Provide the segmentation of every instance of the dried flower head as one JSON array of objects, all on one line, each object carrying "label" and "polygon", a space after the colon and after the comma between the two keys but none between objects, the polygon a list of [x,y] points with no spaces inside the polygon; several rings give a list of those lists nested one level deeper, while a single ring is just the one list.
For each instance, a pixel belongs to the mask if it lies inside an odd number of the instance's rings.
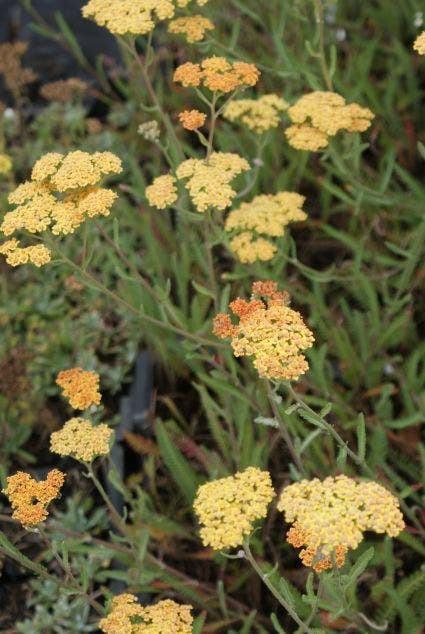
[{"label": "dried flower head", "polygon": [[[109,152],[98,152],[91,154],[79,150],[65,155],[58,153],[48,153],[36,162],[32,170],[31,179],[18,186],[8,197],[9,204],[17,205],[15,209],[5,214],[0,229],[7,237],[17,231],[24,230],[34,234],[41,233],[50,227],[53,234],[62,235],[71,233],[87,219],[100,215],[107,216],[117,196],[114,191],[99,187],[98,183],[105,175],[122,172],[121,159]],[[41,262],[46,263],[48,250],[40,245],[19,250],[17,242],[9,241],[4,249],[8,249],[9,259],[35,261],[31,254],[37,254]]]},{"label": "dried flower head", "polygon": [[47,475],[46,480],[37,482],[27,473],[19,471],[15,475],[7,477],[7,486],[3,491],[8,497],[12,507],[13,513],[12,517],[21,522],[24,527],[33,526],[45,520],[48,515],[47,507],[50,502],[57,497],[64,482],[64,474],[56,469],[52,469]]},{"label": "dried flower head", "polygon": [[251,263],[257,260],[267,261],[271,259],[276,251],[276,247],[272,241],[264,238],[266,236],[275,238],[284,235],[286,226],[290,223],[305,220],[307,216],[302,208],[305,198],[297,193],[293,192],[280,192],[274,195],[258,195],[250,203],[242,203],[239,208],[230,212],[225,223],[225,228],[227,232],[239,231],[238,235],[232,239],[230,245],[240,261],[246,263]]},{"label": "dried flower head", "polygon": [[296,547],[306,547],[300,552],[300,557],[304,564],[319,571],[332,567],[334,560],[337,566],[343,566],[347,550],[356,548],[362,540],[364,531],[384,533],[392,537],[397,536],[404,529],[404,523],[397,499],[387,490],[376,482],[359,482],[344,475],[334,476],[321,481],[316,478],[310,481],[306,480],[290,485],[284,489],[280,497],[277,508],[284,513],[286,522],[294,524],[287,534],[287,541]]},{"label": "dried flower head", "polygon": [[277,290],[277,284],[273,282],[255,282],[252,287],[253,294],[250,302],[239,298],[230,304],[230,309],[239,319],[239,323],[233,324],[229,316],[221,313],[214,318],[214,334],[222,338],[231,338],[231,344],[235,357],[246,356],[253,357],[253,364],[262,378],[278,381],[296,380],[308,370],[308,364],[302,352],[312,346],[314,339],[312,332],[306,327],[300,314],[288,306],[288,295]]},{"label": "dried flower head", "polygon": [[126,593],[112,598],[110,614],[99,622],[100,630],[106,634],[187,634],[191,634],[193,619],[190,605],[181,605],[167,599],[143,608],[137,601],[137,596]]},{"label": "dried flower head", "polygon": [[72,77],[65,80],[59,80],[54,82],[50,82],[43,85],[40,90],[40,95],[48,101],[64,102],[70,102],[80,98],[83,93],[87,90],[88,84],[81,79]]},{"label": "dried flower head", "polygon": [[195,130],[203,126],[206,119],[206,115],[195,109],[190,111],[186,110],[182,112],[178,115],[179,120],[184,128],[191,131]]},{"label": "dried flower head", "polygon": [[303,96],[292,106],[288,110],[288,114],[294,125],[288,128],[285,132],[290,144],[297,149],[310,150],[316,150],[328,146],[329,138],[335,135],[341,130],[346,130],[352,132],[368,130],[374,115],[368,108],[363,108],[355,103],[347,105],[345,99],[335,92],[316,91]]},{"label": "dried flower head", "polygon": [[191,16],[186,16],[177,18],[171,21],[168,25],[168,32],[175,34],[181,34],[185,35],[187,41],[190,43],[201,41],[204,37],[206,32],[214,29],[214,24],[209,19],[199,15],[195,15]]},{"label": "dried flower head", "polygon": [[28,43],[18,41],[13,43],[4,43],[0,45],[0,74],[3,75],[5,83],[8,89],[15,95],[20,92],[23,87],[35,80],[38,76],[31,69],[22,67],[21,59],[28,47]]},{"label": "dried flower head", "polygon": [[10,157],[6,154],[2,153],[0,153],[0,174],[7,174],[11,172],[12,168],[12,161]]},{"label": "dried flower head", "polygon": [[145,140],[156,143],[159,139],[160,135],[160,130],[158,122],[155,120],[151,120],[139,125],[138,130],[138,134],[140,134]]},{"label": "dried flower head", "polygon": [[186,87],[197,87],[201,85],[214,92],[228,93],[240,88],[245,88],[256,84],[261,73],[255,65],[244,62],[228,62],[225,58],[215,56],[204,59],[200,64],[186,63],[181,65],[175,70],[173,78],[175,82],[180,83]]},{"label": "dried flower head", "polygon": [[101,395],[99,391],[99,385],[100,377],[96,372],[90,371],[86,371],[79,367],[74,368],[62,371],[57,375],[56,382],[62,389],[62,395],[67,398],[74,409],[84,410],[92,405],[99,405],[101,400]]},{"label": "dried flower head", "polygon": [[420,55],[425,55],[425,31],[423,31],[423,32],[419,34],[415,40],[413,45],[413,49]]},{"label": "dried flower head", "polygon": [[77,417],[69,420],[65,423],[62,429],[51,434],[50,443],[50,448],[52,452],[64,456],[71,456],[78,460],[85,462],[90,462],[99,456],[108,454],[110,449],[110,440],[113,432],[107,425],[101,424],[94,426],[90,421]]},{"label": "dried flower head", "polygon": [[230,101],[225,107],[223,113],[224,118],[232,122],[240,122],[251,130],[258,134],[261,134],[279,125],[281,113],[288,109],[289,106],[286,101],[274,94],[262,95],[259,99],[242,99]]},{"label": "dried flower head", "polygon": [[194,510],[199,519],[201,525],[200,534],[203,544],[217,550],[239,546],[243,544],[244,538],[250,535],[253,529],[253,523],[257,520],[265,517],[267,513],[267,507],[275,495],[269,473],[254,467],[249,467],[245,471],[237,473],[233,476],[223,478],[201,485],[198,489],[194,504]]},{"label": "dried flower head", "polygon": [[[157,22],[172,18],[177,8],[185,8],[192,0],[91,0],[83,6],[82,13],[84,17],[93,19],[99,26],[104,26],[112,33],[122,35],[127,33],[135,35],[148,33],[153,30]],[[202,6],[206,4],[208,0],[197,0],[197,5]]]},{"label": "dried flower head", "polygon": [[158,209],[163,209],[173,204],[178,198],[177,190],[175,186],[176,179],[171,175],[163,175],[154,179],[153,183],[145,189],[146,197],[150,205],[155,207]]}]

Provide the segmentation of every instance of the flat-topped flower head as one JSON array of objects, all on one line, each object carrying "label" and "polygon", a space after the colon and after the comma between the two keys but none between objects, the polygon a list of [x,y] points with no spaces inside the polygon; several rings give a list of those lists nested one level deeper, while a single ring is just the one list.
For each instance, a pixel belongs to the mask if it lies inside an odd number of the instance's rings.
[{"label": "flat-topped flower head", "polygon": [[268,506],[275,494],[269,473],[254,467],[249,467],[245,471],[201,485],[197,492],[194,504],[194,509],[201,525],[200,534],[203,544],[217,550],[242,546],[245,537],[251,534],[254,522],[266,516]]},{"label": "flat-topped flower head", "polygon": [[16,239],[12,239],[0,244],[0,254],[5,255],[6,261],[8,264],[14,267],[24,264],[31,263],[37,267],[41,267],[51,261],[51,253],[49,249],[42,244],[26,247],[20,247],[20,243]]},{"label": "flat-topped flower head", "polygon": [[339,131],[344,130],[351,132],[362,132],[369,128],[374,115],[368,108],[364,108],[355,103],[347,105],[344,98],[339,94],[328,91],[315,91],[301,97],[295,104],[288,108],[288,114],[293,124],[285,132],[290,144],[297,149],[310,150],[314,151],[326,147],[329,142],[329,138],[335,136]]},{"label": "flat-topped flower head", "polygon": [[[87,4],[83,6],[82,13],[84,17],[91,18],[100,26],[104,26],[112,33],[118,35],[131,34],[136,35],[150,33],[158,22],[174,17],[176,9],[186,7],[192,0],[90,0]],[[197,0],[196,5],[201,6],[205,5],[208,0]]]},{"label": "flat-topped flower head", "polygon": [[2,153],[0,153],[0,175],[3,174],[7,174],[11,172],[12,168],[12,161],[10,157],[6,154]]},{"label": "flat-topped flower head", "polygon": [[226,220],[225,227],[226,232],[241,232],[231,240],[230,246],[240,261],[244,263],[251,263],[257,260],[267,261],[271,259],[276,251],[276,247],[273,242],[265,238],[274,238],[284,235],[286,226],[292,222],[303,221],[307,216],[302,207],[306,198],[294,192],[280,192],[274,195],[258,195],[250,202],[241,204],[239,208],[230,212]]},{"label": "flat-topped flower head", "polygon": [[175,82],[180,83],[186,87],[197,87],[202,86],[213,92],[227,93],[232,92],[239,88],[245,88],[256,84],[260,76],[260,72],[254,64],[243,62],[230,62],[223,57],[214,56],[204,59],[200,64],[188,63],[182,64],[175,70],[173,78]]},{"label": "flat-topped flower head", "polygon": [[310,566],[319,572],[334,565],[343,566],[347,550],[356,548],[362,540],[365,531],[384,533],[392,537],[397,536],[404,529],[404,523],[397,498],[378,483],[357,481],[344,475],[334,476],[321,481],[316,478],[310,481],[306,480],[290,485],[284,489],[280,497],[277,508],[284,512],[285,520],[293,525],[287,533],[287,540],[295,547],[305,547],[299,555],[305,565]]},{"label": "flat-topped flower head", "polygon": [[423,32],[419,34],[415,40],[413,45],[413,49],[420,55],[425,55],[425,31],[423,31]]},{"label": "flat-topped flower head", "polygon": [[40,90],[40,95],[48,101],[65,103],[67,102],[71,102],[81,97],[88,87],[88,84],[82,80],[76,77],[72,77],[65,80],[59,80],[54,82],[50,82],[43,85]]},{"label": "flat-topped flower head", "polygon": [[55,382],[62,388],[62,395],[69,400],[71,406],[75,409],[84,410],[92,405],[99,405],[101,399],[101,395],[99,391],[99,385],[100,377],[96,372],[90,371],[86,371],[79,367],[69,369],[59,372]]},{"label": "flat-topped flower head", "polygon": [[168,32],[175,34],[181,34],[185,36],[188,43],[194,43],[203,40],[206,32],[214,29],[214,24],[207,18],[201,15],[194,15],[192,16],[186,16],[177,18],[169,22],[168,27]]},{"label": "flat-topped flower head", "polygon": [[88,420],[79,417],[75,417],[67,421],[61,430],[52,433],[50,439],[50,450],[62,456],[70,456],[78,460],[85,462],[90,462],[99,456],[108,454],[110,449],[110,441],[113,431],[104,423],[95,426]]},{"label": "flat-topped flower head", "polygon": [[289,297],[286,293],[278,292],[276,282],[255,282],[252,287],[253,294],[249,302],[239,297],[230,304],[231,312],[240,319],[238,323],[233,323],[229,315],[220,313],[214,319],[214,334],[222,338],[230,338],[235,357],[244,356],[252,357],[254,366],[261,377],[276,381],[296,380],[308,370],[308,363],[302,353],[313,345],[314,338],[312,332],[308,329],[299,313],[288,306]]},{"label": "flat-topped flower head", "polygon": [[[35,163],[31,175],[31,179],[18,186],[8,197],[9,203],[17,206],[13,210],[5,213],[0,229],[6,237],[18,231],[24,231],[34,234],[41,234],[49,228],[54,235],[64,235],[72,233],[87,219],[97,216],[108,216],[117,194],[111,190],[99,186],[99,181],[107,175],[121,173],[122,167],[120,159],[111,152],[96,152],[92,154],[80,151],[74,151],[65,155],[55,152],[47,153]],[[8,262],[15,266],[19,263],[32,262],[38,265],[45,264],[50,258],[50,251],[45,247],[40,245],[26,248],[15,246],[13,254],[9,244]]]},{"label": "flat-topped flower head", "polygon": [[205,122],[207,115],[195,109],[188,111],[188,110],[181,112],[178,116],[179,120],[184,128],[191,131],[195,130],[203,126]]},{"label": "flat-topped flower head", "polygon": [[156,604],[143,607],[139,604],[136,595],[125,593],[112,598],[111,610],[107,617],[103,618],[99,623],[100,630],[106,634],[192,634],[193,618],[191,614],[192,606],[179,604],[169,599],[162,600]]},{"label": "flat-topped flower head", "polygon": [[145,191],[146,197],[150,205],[155,207],[158,209],[164,209],[172,205],[178,198],[177,190],[175,186],[176,179],[171,175],[161,175],[163,176],[156,177],[151,185],[147,187]]},{"label": "flat-topped flower head", "polygon": [[50,502],[57,497],[64,482],[65,475],[57,469],[53,469],[47,475],[45,481],[36,481],[27,473],[20,471],[13,475],[7,478],[7,487],[2,491],[8,497],[13,510],[12,517],[21,522],[24,527],[28,527],[36,525],[45,520],[48,515],[47,507]]},{"label": "flat-topped flower head", "polygon": [[279,125],[281,118],[281,113],[288,109],[289,104],[275,94],[266,94],[257,99],[240,99],[230,101],[225,107],[223,111],[223,117],[232,122],[239,122],[257,134],[261,134]]}]

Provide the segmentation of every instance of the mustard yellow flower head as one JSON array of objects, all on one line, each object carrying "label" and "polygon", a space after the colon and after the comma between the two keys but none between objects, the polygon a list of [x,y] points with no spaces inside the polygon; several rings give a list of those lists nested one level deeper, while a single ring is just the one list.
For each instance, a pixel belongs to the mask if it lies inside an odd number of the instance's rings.
[{"label": "mustard yellow flower head", "polygon": [[257,520],[265,517],[267,513],[267,507],[275,495],[269,473],[254,467],[249,467],[245,471],[201,485],[197,492],[194,504],[194,509],[201,525],[200,534],[203,544],[217,550],[242,546],[245,537],[249,536],[253,529],[253,523]]},{"label": "mustard yellow flower head", "polygon": [[312,332],[308,329],[299,313],[288,306],[288,293],[278,292],[276,282],[254,282],[252,289],[253,293],[250,302],[239,298],[230,303],[231,312],[239,318],[239,323],[233,324],[228,314],[219,313],[214,319],[214,333],[221,338],[230,338],[234,355],[252,357],[254,366],[260,377],[278,381],[296,380],[308,370],[308,364],[302,352],[312,346],[314,339]]},{"label": "mustard yellow flower head", "polygon": [[232,122],[240,122],[254,132],[260,134],[278,126],[280,122],[280,114],[288,109],[289,105],[286,101],[274,94],[266,94],[257,99],[244,99],[232,100],[226,105],[223,111],[223,117]]},{"label": "mustard yellow flower head", "polygon": [[154,179],[153,183],[145,189],[146,197],[150,205],[155,207],[158,209],[163,209],[173,204],[178,198],[177,190],[175,186],[176,179],[171,175],[163,175]]},{"label": "mustard yellow flower head", "polygon": [[108,454],[110,449],[109,445],[113,431],[106,424],[100,424],[95,426],[89,421],[78,416],[67,421],[61,430],[52,433],[50,439],[50,448],[52,452],[64,456],[71,456],[78,460],[85,462],[90,462],[99,456]]},{"label": "mustard yellow flower head", "polygon": [[191,634],[193,619],[190,605],[181,605],[169,599],[164,600],[154,605],[143,607],[138,604],[136,595],[126,593],[114,597],[111,603],[111,611],[108,616],[102,619],[99,624],[100,630],[106,634]]},{"label": "mustard yellow flower head", "polygon": [[179,120],[184,128],[191,131],[195,130],[204,125],[206,118],[205,114],[195,109],[196,110],[185,111],[181,112],[178,116]]},{"label": "mustard yellow flower head", "polygon": [[7,478],[7,486],[3,491],[10,501],[13,511],[12,517],[21,522],[24,527],[28,527],[36,525],[45,520],[48,515],[47,507],[50,502],[57,497],[64,482],[64,474],[56,469],[52,469],[48,474],[44,481],[36,481],[27,473],[20,471],[13,475]]},{"label": "mustard yellow flower head", "polygon": [[229,183],[238,175],[250,168],[247,161],[236,154],[230,153],[215,152],[210,155],[209,160],[189,159],[180,164],[176,171],[177,179],[186,181],[185,186],[195,207],[198,212],[204,212],[209,208],[223,210],[230,205],[236,193]]},{"label": "mustard yellow flower head", "polygon": [[245,88],[256,84],[261,73],[255,65],[244,62],[229,62],[223,57],[214,56],[209,58],[204,59],[200,64],[188,63],[181,65],[175,70],[173,78],[175,82],[180,83],[186,87],[190,86],[195,87],[202,86],[214,92],[228,93],[240,88]]},{"label": "mustard yellow flower head", "polygon": [[98,391],[100,378],[96,372],[90,371],[86,371],[79,367],[75,367],[67,370],[62,371],[57,375],[56,382],[62,389],[62,395],[67,398],[74,409],[84,410],[92,405],[99,405],[101,398],[100,392]]},{"label": "mustard yellow flower head", "polygon": [[333,566],[333,558],[339,567],[343,564],[347,550],[356,548],[362,540],[364,531],[373,531],[395,537],[404,529],[404,523],[398,500],[390,492],[376,482],[365,482],[357,481],[344,475],[334,476],[321,481],[316,478],[310,481],[306,480],[290,485],[284,489],[280,497],[277,508],[284,512],[285,520],[293,525],[287,535],[287,541],[296,547],[305,547],[300,556],[304,564],[312,567],[319,571]]},{"label": "mustard yellow flower head", "polygon": [[286,226],[292,222],[305,220],[307,216],[302,208],[305,198],[297,193],[293,192],[280,192],[274,195],[258,195],[250,202],[241,204],[239,208],[230,212],[226,220],[225,227],[226,232],[241,232],[231,240],[230,246],[240,261],[244,263],[251,263],[257,260],[267,261],[271,259],[276,251],[276,247],[272,241],[268,240],[264,236],[275,238],[284,235]]},{"label": "mustard yellow flower head", "polygon": [[49,249],[42,244],[26,247],[20,247],[20,243],[16,239],[12,239],[0,244],[0,254],[5,255],[8,264],[14,267],[24,264],[31,263],[37,267],[41,267],[51,261],[51,253]]},{"label": "mustard yellow flower head", "polygon": [[7,174],[11,172],[12,168],[12,161],[10,157],[6,154],[2,153],[0,153],[0,174]]},{"label": "mustard yellow flower head", "polygon": [[[90,0],[87,4],[83,6],[82,13],[84,17],[93,19],[99,26],[104,26],[111,32],[118,35],[123,35],[127,33],[135,35],[148,33],[153,30],[157,22],[172,18],[177,8],[185,8],[192,0]],[[197,5],[202,6],[206,4],[207,0],[197,0]]]},{"label": "mustard yellow flower head", "polygon": [[175,34],[183,34],[188,42],[192,43],[200,41],[204,38],[206,32],[214,29],[214,24],[209,19],[199,15],[194,15],[192,16],[186,16],[177,18],[169,22],[168,27],[168,32]]},{"label": "mustard yellow flower head", "polygon": [[413,49],[419,54],[421,55],[425,55],[425,31],[423,31],[423,32],[419,34],[415,40],[413,45]]},{"label": "mustard yellow flower head", "polygon": [[368,108],[363,108],[357,104],[347,104],[342,96],[334,92],[316,91],[303,96],[292,106],[288,110],[288,114],[294,125],[288,128],[285,132],[290,144],[297,149],[310,150],[318,150],[327,146],[330,137],[335,136],[341,129],[352,132],[368,130],[374,115]]}]

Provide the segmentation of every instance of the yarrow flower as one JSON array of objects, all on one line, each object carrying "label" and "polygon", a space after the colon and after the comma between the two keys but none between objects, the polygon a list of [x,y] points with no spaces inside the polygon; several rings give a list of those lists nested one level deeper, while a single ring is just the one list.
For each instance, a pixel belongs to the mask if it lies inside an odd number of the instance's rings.
[{"label": "yarrow flower", "polygon": [[79,417],[75,417],[67,421],[61,430],[52,433],[50,439],[50,448],[52,452],[64,456],[71,456],[78,460],[85,462],[90,462],[99,456],[108,454],[110,449],[109,444],[113,431],[104,423],[95,426],[88,420]]},{"label": "yarrow flower", "polygon": [[27,247],[20,247],[19,241],[15,239],[11,239],[0,245],[0,254],[5,255],[8,264],[14,267],[27,263],[31,263],[38,267],[40,267],[48,263],[51,259],[51,253],[48,248],[41,244]]},{"label": "yarrow flower", "polygon": [[266,94],[257,99],[246,99],[232,100],[226,105],[223,111],[223,117],[232,122],[240,122],[254,132],[260,134],[278,126],[280,121],[280,113],[288,110],[289,104],[275,94]]},{"label": "yarrow flower", "polygon": [[334,562],[339,567],[343,565],[348,549],[355,549],[362,540],[364,531],[373,531],[395,537],[404,529],[404,523],[397,499],[387,490],[376,482],[359,482],[344,475],[334,476],[321,481],[316,478],[310,481],[306,480],[290,485],[283,490],[276,508],[284,512],[286,522],[294,524],[287,534],[287,540],[295,547],[305,547],[300,553],[300,558],[306,566],[311,566],[318,572],[333,566]]},{"label": "yarrow flower", "polygon": [[312,346],[314,339],[312,332],[308,329],[299,313],[288,306],[289,297],[287,293],[278,291],[276,282],[254,282],[252,286],[253,294],[250,301],[239,298],[230,303],[230,309],[239,319],[239,323],[233,324],[228,314],[219,313],[214,319],[213,333],[222,338],[231,338],[231,344],[235,357],[246,356],[253,357],[253,364],[261,377],[276,381],[296,380],[308,370],[308,363],[302,352]]},{"label": "yarrow flower", "polygon": [[62,395],[67,398],[74,409],[84,410],[92,405],[99,405],[101,398],[100,392],[98,391],[100,378],[96,372],[90,371],[86,371],[79,367],[69,369],[59,372],[55,382],[62,388]]},{"label": "yarrow flower", "polygon": [[64,102],[62,103],[70,102],[78,98],[87,90],[88,84],[79,78],[73,77],[65,80],[60,80],[44,84],[39,91],[41,96],[48,101]]},{"label": "yarrow flower", "polygon": [[160,128],[158,122],[155,120],[150,120],[139,125],[137,132],[146,140],[155,143],[159,140],[160,134]]},{"label": "yarrow flower", "polygon": [[242,263],[251,263],[257,260],[266,261],[271,259],[276,251],[276,247],[273,242],[264,238],[266,236],[274,238],[284,235],[286,226],[290,223],[305,220],[307,216],[302,209],[305,198],[296,192],[280,192],[274,195],[257,195],[250,203],[242,203],[239,208],[230,212],[226,220],[225,227],[226,232],[239,231],[238,235],[232,238],[230,245],[232,250]]},{"label": "yarrow flower", "polygon": [[21,522],[24,527],[28,527],[36,525],[45,520],[48,515],[47,507],[50,502],[57,497],[64,482],[65,475],[57,469],[53,469],[48,474],[44,481],[36,481],[27,473],[20,471],[13,475],[7,478],[7,486],[3,491],[8,497],[12,507],[13,511],[12,517]]},{"label": "yarrow flower", "polygon": [[413,48],[417,53],[421,55],[425,55],[425,31],[424,31],[419,35],[418,35],[414,42],[413,47]]},{"label": "yarrow flower", "polygon": [[2,153],[0,153],[0,174],[7,174],[11,172],[12,166],[12,161],[10,157],[6,154]]},{"label": "yarrow flower", "polygon": [[15,95],[20,92],[24,86],[34,81],[37,77],[32,69],[22,67],[21,60],[28,47],[28,42],[17,41],[12,43],[4,43],[0,45],[0,74],[3,75],[5,83],[10,92]]},{"label": "yarrow flower", "polygon": [[128,593],[124,593],[113,598],[111,604],[111,612],[99,622],[99,629],[106,634],[191,634],[193,621],[190,605],[181,605],[169,599],[163,600],[156,604],[143,607],[138,603],[135,595]]},{"label": "yarrow flower", "polygon": [[229,183],[238,175],[250,168],[247,161],[236,154],[217,152],[211,154],[208,160],[194,159],[189,159],[181,163],[177,168],[175,177],[171,175],[157,177],[146,190],[146,196],[151,205],[161,209],[173,203],[177,198],[177,193],[175,187],[176,180],[185,180],[185,186],[196,209],[201,213],[209,209],[223,210],[230,205],[236,193]]},{"label": "yarrow flower", "polygon": [[[121,159],[109,152],[97,152],[93,154],[80,151],[75,151],[65,155],[58,153],[48,153],[37,161],[32,170],[31,179],[18,186],[8,197],[8,202],[16,206],[15,210],[5,213],[0,229],[6,237],[21,229],[33,234],[42,233],[50,227],[53,235],[65,235],[74,232],[86,219],[101,215],[108,216],[117,195],[111,190],[98,186],[98,183],[105,175],[122,172]],[[36,260],[31,254],[38,254],[39,262],[45,264],[48,260],[45,253],[50,253],[46,247],[29,247],[30,250],[20,248],[18,243],[9,242],[1,248],[16,264]]]},{"label": "yarrow flower", "polygon": [[[87,4],[83,6],[82,13],[84,17],[93,19],[99,26],[104,26],[111,32],[118,35],[123,35],[127,33],[135,35],[148,33],[153,30],[157,22],[168,19],[173,18],[177,8],[185,8],[192,0],[90,0]],[[208,0],[196,0],[198,7],[206,4]]]},{"label": "yarrow flower", "polygon": [[204,125],[207,115],[195,109],[193,110],[180,112],[178,116],[179,120],[184,128],[191,131],[195,130]]},{"label": "yarrow flower", "polygon": [[316,91],[303,96],[292,106],[288,110],[288,114],[294,125],[286,129],[285,134],[290,144],[297,149],[315,151],[327,147],[330,137],[334,136],[341,130],[352,132],[363,132],[369,128],[374,115],[368,108],[364,108],[355,103],[347,104],[342,96],[334,92]]},{"label": "yarrow flower", "polygon": [[223,93],[231,92],[237,89],[255,85],[259,78],[260,72],[254,64],[243,62],[229,62],[223,57],[214,56],[205,59],[199,64],[188,62],[181,65],[175,70],[173,78],[175,82],[180,83],[185,87],[197,87],[202,86],[212,91],[217,91]]},{"label": "yarrow flower", "polygon": [[199,519],[201,525],[200,534],[203,544],[217,550],[239,546],[243,544],[244,538],[250,535],[253,529],[253,523],[257,520],[265,517],[267,513],[267,507],[275,495],[271,480],[270,474],[255,467],[249,467],[245,471],[201,485],[198,489],[194,504],[194,510]]},{"label": "yarrow flower", "polygon": [[209,19],[199,15],[195,15],[191,16],[186,16],[177,18],[171,21],[168,25],[168,32],[175,34],[182,34],[186,36],[187,42],[192,43],[200,41],[204,38],[206,32],[214,29],[214,24]]}]

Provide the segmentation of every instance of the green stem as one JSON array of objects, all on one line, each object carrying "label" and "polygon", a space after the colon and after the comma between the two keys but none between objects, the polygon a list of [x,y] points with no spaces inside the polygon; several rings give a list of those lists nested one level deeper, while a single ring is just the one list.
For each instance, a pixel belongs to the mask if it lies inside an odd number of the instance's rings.
[{"label": "green stem", "polygon": [[274,399],[274,394],[269,381],[266,381],[268,399],[274,416],[279,424],[279,429],[282,436],[287,446],[292,458],[300,473],[305,476],[305,470],[302,463],[301,459],[296,450],[292,440],[291,436],[278,408]]},{"label": "green stem", "polygon": [[326,86],[329,91],[333,91],[333,86],[329,70],[327,65],[324,41],[324,15],[323,6],[321,0],[312,0],[315,6],[318,25],[319,43],[319,59],[322,72],[323,76]]}]

